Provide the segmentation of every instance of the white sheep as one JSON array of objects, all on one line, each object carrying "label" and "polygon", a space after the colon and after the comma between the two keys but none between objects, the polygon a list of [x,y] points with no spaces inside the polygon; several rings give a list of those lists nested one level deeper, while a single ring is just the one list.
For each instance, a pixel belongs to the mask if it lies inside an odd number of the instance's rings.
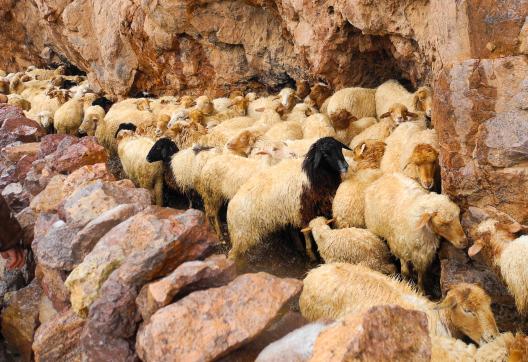
[{"label": "white sheep", "polygon": [[393,104],[388,112],[381,115],[381,121],[367,128],[353,138],[349,146],[353,148],[362,142],[368,139],[374,139],[382,141],[386,139],[395,129],[400,124],[418,116],[418,115],[408,111],[406,107],[400,104]]},{"label": "white sheep", "polygon": [[[307,237],[310,231],[317,246],[319,253],[326,263],[341,262],[364,265],[372,269],[388,274],[395,273],[395,267],[390,261],[390,253],[387,246],[382,240],[367,229],[355,228],[349,228],[331,229],[329,225],[333,220],[328,220],[324,217],[317,217],[310,222],[307,228],[301,230]],[[308,254],[310,254],[309,243],[307,243]]]},{"label": "white sheep", "polygon": [[420,111],[425,113],[427,117],[431,117],[432,111],[432,90],[428,87],[420,87],[416,92],[412,93],[408,92],[404,87],[395,80],[389,80],[377,87],[375,94],[375,101],[376,113],[379,117],[389,110],[390,106],[395,103],[400,103],[406,106],[410,110],[414,112]]},{"label": "white sheep", "polygon": [[478,225],[472,235],[475,241],[468,251],[469,256],[473,257],[481,252],[484,256],[484,260],[501,276],[515,300],[516,306],[520,314],[526,316],[528,313],[528,268],[526,268],[526,262],[528,255],[528,235],[517,237],[516,233],[523,231],[527,231],[527,228],[514,221],[510,222],[502,222],[493,218],[489,218]]},{"label": "white sheep", "polygon": [[344,88],[336,92],[330,97],[326,111],[329,117],[330,117],[342,110],[345,110],[358,119],[365,117],[376,117],[376,106],[375,97],[376,89],[361,88],[357,88]]},{"label": "white sheep", "polygon": [[98,125],[104,121],[105,113],[104,109],[100,106],[91,106],[85,109],[82,123],[79,127],[79,132],[86,134],[89,136],[94,136]]},{"label": "white sheep", "polygon": [[262,111],[266,109],[273,110],[277,109],[281,103],[278,96],[269,96],[265,97],[261,97],[254,100],[250,102],[247,108],[247,116],[258,119],[260,118]]},{"label": "white sheep", "polygon": [[84,110],[88,108],[97,97],[95,94],[87,94],[81,98],[73,98],[62,105],[54,114],[54,126],[58,134],[65,134],[76,135],[83,120]]},{"label": "white sheep", "polygon": [[492,340],[482,345],[477,349],[473,344],[465,344],[462,340],[443,336],[431,336],[432,348],[431,362],[438,362],[506,362],[514,360],[511,351],[515,338],[513,334],[508,332],[500,334]]},{"label": "white sheep", "polygon": [[146,158],[155,142],[149,137],[136,136],[132,130],[126,129],[124,130],[119,130],[116,136],[118,144],[117,149],[119,158],[125,174],[137,187],[141,187],[149,190],[152,194],[157,206],[162,206],[163,202],[163,166],[160,162],[153,163],[149,163]]},{"label": "white sheep", "polygon": [[36,121],[48,132],[51,132],[53,129],[53,122],[54,124],[53,114],[49,111],[43,111],[38,113],[36,117]]},{"label": "white sheep", "polygon": [[437,138],[436,131],[432,129],[426,129],[421,125],[411,122],[407,122],[398,126],[390,136],[386,138],[385,143],[387,144],[386,151],[381,162],[380,168],[384,173],[400,172],[418,181],[425,189],[431,189],[434,185],[435,172],[438,165],[439,144]]},{"label": "white sheep", "polygon": [[325,115],[321,113],[316,113],[306,118],[306,119],[302,124],[303,138],[307,139],[327,137],[335,137],[336,133],[330,122],[329,118]]},{"label": "white sheep", "polygon": [[356,172],[345,179],[340,185],[333,200],[332,209],[333,216],[335,219],[335,225],[339,228],[345,228],[352,227],[365,228],[364,210],[365,206],[364,194],[366,188],[384,174],[379,168],[379,163],[384,154],[385,145],[382,141],[369,140],[357,146],[353,149],[354,159],[357,163],[356,168]]},{"label": "white sheep", "polygon": [[459,220],[460,208],[446,196],[428,192],[413,180],[401,174],[396,173],[383,175],[365,190],[365,222],[368,229],[386,240],[392,253],[400,259],[402,276],[409,277],[408,263],[411,262],[418,275],[418,286],[423,290],[424,277],[435,255],[440,242],[439,236],[443,237],[452,243],[456,248],[464,248],[466,244],[466,237]]},{"label": "white sheep", "polygon": [[484,290],[473,284],[460,283],[451,288],[444,299],[440,304],[435,304],[417,292],[407,283],[372,270],[364,266],[345,263],[333,263],[322,265],[310,271],[304,280],[304,285],[299,303],[302,315],[308,320],[313,321],[323,318],[330,319],[339,319],[353,313],[363,313],[376,305],[392,304],[400,306],[406,309],[422,311],[427,315],[429,332],[432,336],[448,336],[465,334],[478,344],[489,341],[499,334],[491,307],[491,299]]},{"label": "white sheep", "polygon": [[300,122],[294,120],[292,121],[286,121],[275,124],[266,131],[262,137],[263,139],[271,141],[293,140],[302,139],[303,137],[303,129]]},{"label": "white sheep", "polygon": [[312,145],[304,160],[285,160],[250,179],[241,187],[228,205],[227,216],[228,227],[232,245],[229,257],[236,260],[251,247],[261,242],[266,235],[289,225],[299,229],[318,215],[329,216],[331,212],[331,201],[340,182],[340,174],[347,173],[348,165],[344,159],[341,149],[347,147],[333,138],[327,137],[320,139]]}]

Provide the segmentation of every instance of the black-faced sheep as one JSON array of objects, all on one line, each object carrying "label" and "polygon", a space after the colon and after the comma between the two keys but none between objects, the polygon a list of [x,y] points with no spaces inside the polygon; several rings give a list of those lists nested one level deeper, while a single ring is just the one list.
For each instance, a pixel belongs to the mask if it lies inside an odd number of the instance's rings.
[{"label": "black-faced sheep", "polygon": [[289,225],[299,229],[308,224],[310,220],[319,215],[330,217],[332,200],[341,180],[341,174],[345,174],[349,168],[342,153],[342,148],[349,148],[331,137],[326,137],[320,139],[312,145],[304,160],[285,160],[252,178],[241,187],[228,205],[227,217],[229,232],[231,238],[232,248],[229,254],[230,258],[237,259],[251,247],[262,241],[266,235]]}]

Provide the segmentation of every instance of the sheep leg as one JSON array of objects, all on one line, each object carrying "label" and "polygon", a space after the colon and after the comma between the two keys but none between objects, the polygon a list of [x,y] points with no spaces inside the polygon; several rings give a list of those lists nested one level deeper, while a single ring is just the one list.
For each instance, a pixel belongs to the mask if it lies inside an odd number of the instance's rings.
[{"label": "sheep leg", "polygon": [[155,181],[154,190],[155,199],[156,205],[161,206],[163,206],[163,177],[160,177]]},{"label": "sheep leg", "polygon": [[408,262],[404,260],[401,259],[401,274],[404,278],[408,279],[410,275],[408,266]]},{"label": "sheep leg", "polygon": [[305,232],[303,233],[304,237],[306,246],[306,252],[308,256],[311,261],[315,261],[317,260],[315,255],[312,249],[313,243],[312,245],[312,240],[313,240],[311,236],[311,232]]},{"label": "sheep leg", "polygon": [[301,253],[303,253],[305,249],[304,245],[303,245],[298,233],[297,230],[292,229],[290,232],[292,238],[294,242],[296,249]]},{"label": "sheep leg", "polygon": [[424,284],[424,280],[425,276],[423,272],[419,271],[418,274],[418,287],[422,292],[425,291]]}]

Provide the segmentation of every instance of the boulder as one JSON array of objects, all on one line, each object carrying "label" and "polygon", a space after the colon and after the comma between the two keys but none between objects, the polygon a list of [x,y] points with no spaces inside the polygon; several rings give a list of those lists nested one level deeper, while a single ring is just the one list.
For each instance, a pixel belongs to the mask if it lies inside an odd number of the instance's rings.
[{"label": "boulder", "polygon": [[40,148],[40,142],[35,142],[31,143],[13,144],[3,148],[1,151],[1,156],[10,161],[14,163],[18,162],[23,156],[31,156],[36,157],[39,152]]},{"label": "boulder", "polygon": [[16,176],[18,182],[23,183],[26,178],[27,175],[32,168],[33,162],[37,159],[36,155],[23,155],[17,163],[16,165],[15,172],[15,178]]},{"label": "boulder", "polygon": [[18,182],[18,179],[16,173],[16,165],[10,165],[3,168],[0,172],[0,191],[4,189],[9,184]]},{"label": "boulder", "polygon": [[45,267],[42,263],[38,263],[35,272],[35,276],[44,293],[51,302],[55,310],[60,312],[70,308],[70,295],[68,289],[65,287],[64,282],[67,277],[67,273],[63,271],[58,270]]},{"label": "boulder", "polygon": [[34,232],[34,241],[32,245],[33,249],[38,243],[38,240],[46,235],[54,223],[60,220],[56,213],[48,213],[42,212],[37,214],[38,215],[35,223]]},{"label": "boulder", "polygon": [[6,104],[0,104],[0,127],[6,120],[14,118],[20,118],[24,117],[24,113],[23,110],[15,106]]},{"label": "boulder", "polygon": [[10,209],[14,212],[17,213],[21,211],[25,208],[29,206],[30,202],[31,195],[24,189],[21,183],[16,182],[8,185],[2,190],[1,194],[9,205]]},{"label": "boulder", "polygon": [[42,295],[42,290],[35,280],[25,288],[10,293],[5,298],[7,305],[2,313],[2,334],[7,344],[8,348],[20,354],[22,361],[31,361],[32,355],[32,347],[34,333],[39,324],[39,307]]},{"label": "boulder", "polygon": [[9,118],[3,122],[0,128],[0,144],[3,147],[15,141],[20,141],[25,143],[32,142],[38,142],[46,133],[44,129],[36,122],[25,117],[20,117],[18,118]]},{"label": "boulder", "polygon": [[[86,316],[89,307],[96,298],[102,285],[112,272],[120,267],[129,255],[145,252],[146,250],[159,248],[170,245],[174,248],[180,248],[183,253],[197,252],[191,247],[188,251],[184,244],[187,243],[191,245],[213,244],[209,229],[203,219],[203,214],[197,211],[189,210],[184,213],[178,210],[162,208],[152,206],[137,214],[113,228],[102,238],[85,258],[83,262],[72,271],[65,283],[71,294],[71,301],[73,310],[82,316]],[[184,230],[191,233],[181,240],[176,240]],[[197,255],[189,255],[189,259],[193,260],[202,254]],[[192,240],[191,236],[195,236],[196,240]]]},{"label": "boulder", "polygon": [[205,257],[218,245],[218,240],[206,221],[203,213],[196,210],[188,210],[182,213],[175,210],[153,207],[149,210],[130,218],[149,219],[151,223],[154,219],[148,216],[148,212],[156,214],[163,225],[150,224],[150,231],[143,227],[147,234],[152,232],[171,233],[171,236],[164,236],[151,240],[150,244],[137,249],[127,257],[120,267],[112,273],[104,283],[96,300],[89,309],[88,320],[82,336],[83,352],[83,361],[99,361],[104,360],[125,361],[137,358],[129,341],[135,336],[140,317],[135,301],[142,286],[155,279],[166,275],[172,270],[184,262]]},{"label": "boulder", "polygon": [[145,205],[136,203],[134,204],[121,204],[113,208],[102,213],[81,229],[71,243],[72,254],[74,263],[79,264],[83,261],[86,256],[103,236],[114,227],[141,211],[147,206]]},{"label": "boulder", "polygon": [[34,231],[37,215],[31,208],[27,207],[21,211],[17,215],[16,213],[16,218],[22,228],[23,233],[22,242],[25,246],[30,247],[32,242],[34,238]]},{"label": "boulder", "polygon": [[25,178],[23,181],[24,186],[34,197],[38,194],[43,191],[50,181],[52,177],[58,173],[53,172],[46,167],[46,161],[43,159],[38,159],[33,161],[31,166],[27,173]]},{"label": "boulder", "polygon": [[78,138],[70,135],[60,134],[52,134],[44,136],[41,140],[39,151],[38,158],[44,158],[49,155],[55,152],[59,147],[62,143],[62,148],[66,145],[71,145],[76,143],[80,140]]},{"label": "boulder", "polygon": [[39,304],[39,314],[38,312],[39,320],[39,325],[45,323],[55,317],[58,313],[59,312],[55,309],[53,304],[48,297],[44,294],[42,294]]},{"label": "boulder", "polygon": [[47,162],[50,167],[50,169],[59,173],[72,172],[83,166],[96,164],[99,163],[104,163],[108,161],[108,155],[104,147],[98,144],[95,137],[84,137],[78,142],[68,147],[61,152],[60,153],[59,147],[53,154],[46,157]]},{"label": "boulder", "polygon": [[71,310],[66,310],[41,325],[36,331],[33,346],[33,350],[36,362],[81,362],[80,337],[85,321],[79,317]]},{"label": "boulder", "polygon": [[236,267],[234,262],[227,260],[224,255],[214,255],[203,261],[193,261],[185,262],[177,268],[169,275],[157,281],[147,284],[142,288],[136,301],[143,320],[147,321],[157,310],[167,305],[176,300],[178,295],[184,295],[196,290],[222,286],[233,280],[236,276]]},{"label": "boulder", "polygon": [[[151,204],[151,195],[148,190],[134,187],[133,183],[128,180],[112,182],[97,180],[84,186],[79,187],[69,196],[65,199],[59,210],[59,216],[69,224],[79,227],[83,227],[91,221],[95,219],[105,212],[108,211],[121,204],[137,204],[145,207]],[[63,190],[63,193],[68,193],[68,190]]]},{"label": "boulder", "polygon": [[54,175],[51,179],[43,191],[33,198],[29,206],[37,213],[51,213],[56,212],[59,206],[64,199],[63,190],[64,183],[67,177],[63,175]]},{"label": "boulder", "polygon": [[33,248],[38,263],[47,268],[65,271],[71,271],[75,266],[71,247],[72,241],[76,236],[80,229],[80,227],[74,225],[68,224],[61,220],[57,220],[50,228],[46,235],[36,240],[35,245]]},{"label": "boulder", "polygon": [[19,269],[10,271],[6,269],[6,260],[0,257],[0,305],[4,305],[4,297],[6,293],[15,291],[22,288],[26,283],[24,276],[23,271]]},{"label": "boulder", "polygon": [[321,332],[315,342],[312,355],[309,361],[313,362],[342,361],[429,361],[431,357],[431,341],[428,331],[428,323],[426,315],[422,312],[404,309],[398,306],[377,306],[370,309],[365,314],[352,314]]},{"label": "boulder", "polygon": [[262,272],[242,275],[226,286],[192,293],[179,301],[157,311],[139,330],[136,342],[136,349],[139,356],[144,362],[166,360],[166,355],[179,356],[180,360],[193,361],[213,360],[223,356],[249,342],[265,330],[271,323],[277,319],[285,306],[301,292],[303,282],[293,279],[282,279]]}]

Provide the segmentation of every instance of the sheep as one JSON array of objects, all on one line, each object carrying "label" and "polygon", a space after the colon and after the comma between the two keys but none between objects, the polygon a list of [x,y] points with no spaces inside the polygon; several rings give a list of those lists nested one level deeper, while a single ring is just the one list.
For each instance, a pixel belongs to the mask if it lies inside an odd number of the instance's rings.
[{"label": "sheep", "polygon": [[135,125],[129,123],[120,125],[116,134],[118,154],[123,170],[126,175],[137,187],[141,187],[147,189],[153,194],[156,205],[162,206],[163,202],[163,169],[161,163],[151,163],[146,160],[148,154],[155,142],[151,138],[147,137],[138,136],[134,134]]},{"label": "sheep", "polygon": [[31,108],[31,103],[20,95],[16,94],[11,94],[7,96],[8,100],[8,104],[16,106],[25,111],[29,111]]},{"label": "sheep", "polygon": [[485,262],[493,268],[503,279],[509,291],[515,300],[516,306],[520,314],[524,316],[528,315],[528,270],[526,267],[526,259],[528,256],[528,235],[517,237],[516,234],[522,231],[528,231],[527,227],[521,225],[515,221],[509,222],[500,221],[493,218],[488,218],[480,223],[472,232],[472,236],[475,241],[468,251],[468,256],[473,257],[482,251]]},{"label": "sheep", "polygon": [[308,103],[314,106],[318,109],[322,111],[321,108],[323,104],[332,94],[332,90],[330,86],[320,82],[312,86],[310,90],[310,94],[306,97],[309,99]]},{"label": "sheep", "polygon": [[66,67],[61,65],[55,69],[38,69],[34,67],[29,67],[27,71],[25,73],[33,78],[37,80],[49,80],[56,76],[60,75],[64,75],[66,71]]},{"label": "sheep", "polygon": [[215,148],[203,151],[198,147],[189,148],[180,151],[174,142],[168,138],[164,137],[156,141],[148,153],[146,160],[151,163],[161,161],[164,169],[164,178],[167,185],[173,189],[178,190],[184,194],[189,195],[191,190],[195,188],[202,169],[208,159],[220,155],[221,151]]},{"label": "sheep", "polygon": [[365,189],[365,223],[368,229],[386,240],[392,253],[401,260],[401,271],[403,276],[409,277],[408,263],[411,262],[418,275],[418,287],[423,290],[424,277],[438,249],[440,235],[450,242],[457,248],[466,248],[466,237],[459,220],[460,208],[446,196],[428,192],[413,180],[401,174],[395,173],[393,174],[385,174]]},{"label": "sheep", "polygon": [[225,150],[233,154],[238,155],[244,157],[248,157],[258,139],[258,135],[248,130],[243,130],[233,137],[226,143],[224,152]]},{"label": "sheep", "polygon": [[171,126],[169,121],[169,129],[165,133],[165,135],[174,140],[179,150],[180,149],[185,149],[190,147],[194,144],[200,141],[207,133],[206,129],[199,123],[192,121],[189,122],[185,121],[177,121]]},{"label": "sheep", "polygon": [[229,257],[236,260],[252,246],[262,241],[266,235],[288,225],[299,229],[316,216],[330,216],[331,210],[331,201],[340,182],[340,174],[347,173],[348,167],[341,150],[349,148],[331,137],[326,137],[320,139],[312,145],[304,160],[285,160],[252,178],[241,187],[228,205],[227,218],[229,233],[232,244],[232,248],[229,253]]},{"label": "sheep", "polygon": [[345,110],[358,119],[364,117],[376,117],[375,89],[361,88],[352,87],[354,88],[344,88],[334,93],[329,99],[326,112],[331,118],[336,114],[342,110]]},{"label": "sheep", "polygon": [[[306,237],[311,232],[319,252],[325,263],[342,262],[354,264],[361,264],[378,271],[388,274],[396,273],[395,267],[390,261],[390,253],[385,243],[378,237],[368,230],[359,228],[343,228],[332,230],[328,224],[335,220],[328,220],[324,217],[317,217],[310,221],[308,227],[301,230]],[[311,251],[307,242],[308,255]]]},{"label": "sheep", "polygon": [[92,101],[98,97],[94,94],[87,94],[81,98],[73,98],[62,105],[54,114],[54,126],[58,134],[68,134],[73,135],[77,134],[79,127],[83,120],[84,110],[91,106]]},{"label": "sheep", "polygon": [[498,331],[491,307],[491,299],[484,290],[473,284],[462,283],[455,285],[450,289],[442,302],[438,304],[433,303],[417,292],[407,283],[372,270],[362,265],[356,265],[345,263],[334,263],[322,265],[310,271],[304,280],[304,285],[299,302],[301,314],[311,322],[321,318],[340,319],[351,313],[364,313],[370,308],[377,305],[392,304],[408,309],[421,311],[425,313],[428,319],[429,332],[431,336],[458,336],[463,333],[477,343],[481,343],[489,341],[497,335]]},{"label": "sheep", "polygon": [[307,81],[303,80],[297,80],[296,83],[296,89],[295,91],[297,98],[301,99],[301,100],[307,97],[310,93],[310,89],[309,84]]},{"label": "sheep", "polygon": [[201,195],[204,202],[205,213],[211,221],[220,240],[224,240],[219,219],[219,212],[223,202],[231,200],[244,183],[261,171],[270,167],[274,162],[278,161],[273,153],[260,159],[250,159],[236,155],[228,154],[221,155],[208,160],[202,169],[196,185],[196,190]]},{"label": "sheep", "polygon": [[330,122],[329,118],[326,115],[319,113],[309,116],[302,124],[303,138],[309,139],[313,138],[330,137],[335,137],[336,133]]},{"label": "sheep", "polygon": [[383,172],[379,168],[379,163],[384,153],[385,145],[382,141],[369,140],[359,145],[353,150],[354,154],[354,160],[358,162],[356,167],[357,171],[342,182],[338,188],[332,204],[332,213],[335,220],[336,227],[341,228],[348,228],[352,227],[365,228],[364,210],[365,206],[364,194],[367,187],[383,175]]},{"label": "sheep", "polygon": [[382,141],[386,139],[394,130],[398,125],[410,118],[419,117],[414,113],[408,112],[407,108],[400,104],[394,104],[387,113],[381,115],[382,120],[379,122],[369,127],[353,138],[350,147],[354,147],[360,143],[368,139],[376,139]]},{"label": "sheep", "polygon": [[271,141],[291,140],[302,139],[303,137],[303,130],[301,124],[297,121],[286,121],[275,124],[266,131],[262,137],[263,139]]},{"label": "sheep", "polygon": [[391,105],[395,103],[400,103],[406,106],[410,110],[415,112],[419,111],[424,112],[429,119],[432,114],[432,90],[428,87],[420,87],[416,92],[412,93],[408,92],[404,87],[395,80],[388,80],[377,88],[375,94],[376,113],[380,119],[381,115],[388,111]]},{"label": "sheep", "polygon": [[214,105],[212,101],[206,96],[201,96],[197,98],[196,97],[195,104],[196,102],[195,109],[200,111],[205,115],[209,115],[213,114],[214,110]]},{"label": "sheep", "polygon": [[94,136],[97,128],[97,125],[103,122],[105,116],[105,112],[103,108],[97,105],[93,105],[85,109],[82,123],[79,127],[79,133],[83,134],[87,134],[89,136]]},{"label": "sheep", "polygon": [[288,121],[296,121],[301,123],[306,120],[307,117],[315,113],[318,113],[315,109],[309,106],[304,103],[297,103],[293,108],[290,113],[288,113],[285,120]]},{"label": "sheep", "polygon": [[401,172],[410,177],[418,181],[425,189],[429,190],[433,188],[435,181],[435,174],[438,163],[439,147],[435,130],[427,129],[414,123],[409,122],[398,126],[390,136],[385,140],[387,148],[380,167],[385,173],[396,172]]},{"label": "sheep", "polygon": [[38,112],[36,119],[37,121],[48,133],[52,132],[53,128],[54,121],[53,114],[49,111],[43,111],[39,113]]},{"label": "sheep", "polygon": [[247,108],[247,115],[254,118],[259,119],[263,110],[266,109],[274,110],[281,104],[278,96],[269,96],[267,97],[260,97],[255,100],[250,102]]},{"label": "sheep", "polygon": [[9,94],[9,87],[10,83],[7,79],[3,78],[4,79],[0,78],[0,94],[4,94],[5,95]]},{"label": "sheep", "polygon": [[285,143],[287,147],[292,153],[296,154],[298,158],[305,157],[308,152],[311,146],[319,139],[318,137],[314,137],[314,138],[303,139],[299,140],[285,140]]}]

